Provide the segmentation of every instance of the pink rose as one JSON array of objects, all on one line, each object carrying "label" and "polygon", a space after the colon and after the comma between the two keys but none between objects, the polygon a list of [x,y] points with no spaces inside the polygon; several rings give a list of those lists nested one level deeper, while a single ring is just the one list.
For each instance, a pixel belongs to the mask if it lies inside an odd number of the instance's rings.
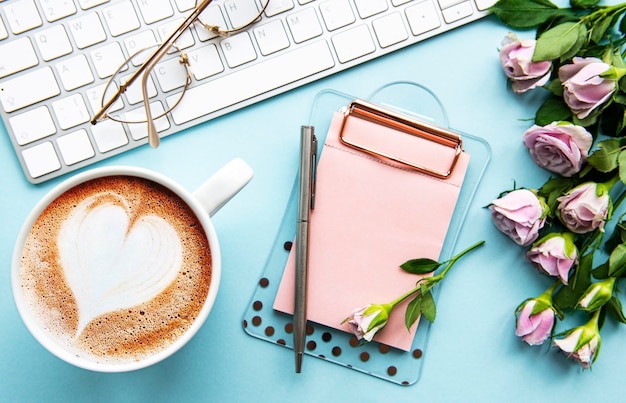
[{"label": "pink rose", "polygon": [[570,358],[574,359],[584,368],[589,368],[596,358],[601,344],[601,339],[597,328],[597,324],[593,324],[593,319],[587,324],[573,329],[566,337],[555,340],[555,345]]},{"label": "pink rose", "polygon": [[526,256],[529,261],[542,272],[550,276],[559,277],[564,284],[568,284],[569,273],[572,267],[577,263],[578,251],[574,243],[572,234],[568,233],[563,235],[559,234],[550,234],[539,241],[528,251]]},{"label": "pink rose", "polygon": [[386,326],[390,312],[393,307],[389,304],[371,304],[365,307],[357,309],[352,313],[350,317],[346,318],[342,323],[347,322],[351,332],[360,340],[363,339],[368,342],[372,340],[376,333]]},{"label": "pink rose", "polygon": [[598,229],[603,230],[604,224],[608,218],[611,201],[608,192],[604,186],[600,186],[596,183],[592,182],[588,182],[580,185],[571,190],[563,196],[557,198],[559,215],[561,220],[569,230],[575,233],[582,234]]},{"label": "pink rose", "polygon": [[554,122],[543,127],[535,125],[526,131],[523,137],[524,143],[529,150],[532,158],[539,166],[550,171],[566,177],[569,177],[579,172],[587,158],[588,154],[593,142],[593,137],[584,127],[566,123],[560,123]]},{"label": "pink rose", "polygon": [[616,80],[610,79],[599,76],[611,67],[599,59],[591,57],[585,58],[575,57],[572,64],[563,65],[559,70],[558,74],[564,88],[564,100],[574,114],[580,119],[584,119],[594,110],[608,100],[616,89]]},{"label": "pink rose", "polygon": [[502,41],[500,51],[500,61],[505,74],[513,81],[512,88],[514,92],[521,93],[525,92],[538,86],[542,86],[548,82],[552,65],[551,61],[532,62],[532,58],[535,48],[536,40],[519,40],[513,33],[509,33]]},{"label": "pink rose", "polygon": [[540,345],[551,335],[555,322],[555,313],[552,308],[547,307],[539,312],[533,314],[533,310],[538,302],[534,299],[530,299],[523,303],[520,310],[518,307],[518,313],[516,325],[516,336],[521,337],[521,339],[530,345]]},{"label": "pink rose", "polygon": [[498,199],[493,201],[489,207],[494,223],[499,230],[508,236],[519,245],[526,246],[537,240],[539,230],[544,226],[546,218],[546,204],[536,196],[532,191],[525,189],[518,189],[510,192]]}]

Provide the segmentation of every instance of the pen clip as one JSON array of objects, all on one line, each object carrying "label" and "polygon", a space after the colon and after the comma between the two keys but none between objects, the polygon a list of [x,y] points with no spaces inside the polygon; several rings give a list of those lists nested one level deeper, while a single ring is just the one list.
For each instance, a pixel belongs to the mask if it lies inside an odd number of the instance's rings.
[{"label": "pen clip", "polygon": [[317,175],[316,173],[318,157],[318,142],[316,137],[314,133],[311,136],[311,191],[310,208],[314,209],[315,204],[316,188],[316,183]]}]

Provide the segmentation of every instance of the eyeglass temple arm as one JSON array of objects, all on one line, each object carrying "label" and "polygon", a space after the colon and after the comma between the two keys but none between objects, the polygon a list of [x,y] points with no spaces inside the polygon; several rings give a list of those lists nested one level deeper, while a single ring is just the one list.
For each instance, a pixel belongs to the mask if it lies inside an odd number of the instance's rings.
[{"label": "eyeglass temple arm", "polygon": [[[151,55],[134,74],[132,74],[126,82],[121,83],[117,91],[104,103],[102,108],[97,112],[91,120],[91,123],[94,124],[103,119],[109,108],[117,101],[121,94],[125,92],[127,87],[131,85],[136,79],[140,75],[145,71],[149,73],[157,62],[167,53],[174,43],[183,33],[198,17],[213,0],[201,0],[193,11],[181,24],[177,29],[173,31],[170,35]],[[149,113],[149,107],[146,112]],[[150,69],[146,68],[150,65]]]}]

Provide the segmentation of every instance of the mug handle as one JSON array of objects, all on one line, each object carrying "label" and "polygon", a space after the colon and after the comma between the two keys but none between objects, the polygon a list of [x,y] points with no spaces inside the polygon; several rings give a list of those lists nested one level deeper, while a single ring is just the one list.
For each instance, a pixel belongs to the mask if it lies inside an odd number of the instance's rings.
[{"label": "mug handle", "polygon": [[212,216],[244,187],[253,178],[253,171],[249,165],[240,158],[235,158],[222,167],[195,191],[193,195],[200,203],[209,215]]}]

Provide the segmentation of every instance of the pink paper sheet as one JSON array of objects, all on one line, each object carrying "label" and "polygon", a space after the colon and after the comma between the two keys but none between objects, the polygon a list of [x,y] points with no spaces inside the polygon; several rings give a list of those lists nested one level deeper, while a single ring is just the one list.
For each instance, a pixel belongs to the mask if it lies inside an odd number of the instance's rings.
[{"label": "pink paper sheet", "polygon": [[[335,114],[318,165],[315,207],[311,214],[310,230],[307,313],[308,320],[348,332],[348,326],[340,323],[356,309],[371,303],[388,303],[414,287],[419,277],[400,270],[399,265],[410,259],[425,257],[438,260],[469,160],[467,153],[462,154],[452,175],[446,181],[411,170],[396,167],[339,143],[338,134],[342,116]],[[408,331],[404,323],[406,301],[394,309],[387,326],[377,334],[374,340],[406,351],[410,350],[417,326]],[[294,302],[295,248],[293,246],[274,303],[274,310],[292,314]],[[349,118],[344,130],[349,133],[367,133],[373,131],[389,131],[388,135],[369,137],[383,139],[388,147],[400,133],[358,118]],[[445,150],[434,150],[420,157],[430,159],[430,163],[441,165],[441,153],[450,153]],[[405,149],[406,143],[402,140],[395,143]]]}]

